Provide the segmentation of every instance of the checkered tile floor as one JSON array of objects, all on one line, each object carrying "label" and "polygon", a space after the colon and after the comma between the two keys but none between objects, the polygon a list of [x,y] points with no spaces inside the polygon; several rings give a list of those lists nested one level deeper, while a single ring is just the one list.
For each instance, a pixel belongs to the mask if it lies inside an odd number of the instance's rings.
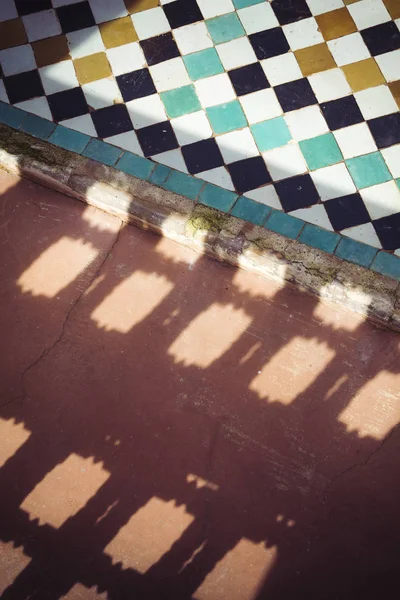
[{"label": "checkered tile floor", "polygon": [[0,0],[0,99],[31,112],[200,178],[359,241],[400,254],[400,0]]}]

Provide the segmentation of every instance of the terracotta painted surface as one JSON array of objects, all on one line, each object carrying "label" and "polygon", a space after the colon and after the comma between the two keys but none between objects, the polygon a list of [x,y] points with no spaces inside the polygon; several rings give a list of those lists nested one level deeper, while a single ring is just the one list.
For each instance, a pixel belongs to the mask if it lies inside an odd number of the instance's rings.
[{"label": "terracotta painted surface", "polygon": [[247,600],[299,598],[332,599],[376,598],[398,587],[399,558],[400,454],[400,337],[300,292],[221,265],[172,242],[131,227],[122,228],[118,220],[34,184],[0,173],[0,327],[3,349],[0,361],[0,594],[6,599],[84,600],[162,598],[206,600]]}]

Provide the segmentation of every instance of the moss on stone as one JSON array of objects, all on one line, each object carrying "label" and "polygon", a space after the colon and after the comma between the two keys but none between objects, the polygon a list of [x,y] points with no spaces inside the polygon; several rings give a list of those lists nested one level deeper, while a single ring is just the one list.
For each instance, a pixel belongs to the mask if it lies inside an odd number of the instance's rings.
[{"label": "moss on stone", "polygon": [[219,232],[223,229],[227,219],[226,215],[217,210],[199,205],[194,208],[193,212],[188,221],[187,224],[189,231],[193,236],[197,231],[214,232]]},{"label": "moss on stone", "polygon": [[10,153],[20,157],[22,165],[26,162],[33,160],[37,162],[41,162],[49,166],[65,166],[70,159],[70,154],[69,152],[20,132],[14,132],[7,141],[6,150]]}]

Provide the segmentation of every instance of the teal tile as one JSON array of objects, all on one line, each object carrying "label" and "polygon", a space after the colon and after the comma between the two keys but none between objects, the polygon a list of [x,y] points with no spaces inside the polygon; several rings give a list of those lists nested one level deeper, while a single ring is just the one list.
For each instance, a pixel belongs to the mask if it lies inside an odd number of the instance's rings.
[{"label": "teal tile", "polygon": [[289,215],[281,211],[273,210],[264,227],[267,229],[293,239],[297,238],[301,230],[304,225],[304,221],[295,217]]},{"label": "teal tile", "polygon": [[278,117],[251,126],[250,128],[259,149],[262,152],[278,147],[283,146],[291,140],[291,135],[288,127],[283,117]]},{"label": "teal tile", "polygon": [[43,140],[47,140],[48,138],[55,129],[56,125],[50,121],[34,114],[28,114],[20,126],[20,130],[35,137]]},{"label": "teal tile", "polygon": [[229,212],[238,197],[238,195],[232,192],[211,184],[206,184],[201,192],[199,197],[199,201],[203,204],[220,210],[224,212]]},{"label": "teal tile", "polygon": [[233,0],[233,3],[236,9],[240,9],[243,8],[257,4],[259,4],[266,1],[267,0]]},{"label": "teal tile", "polygon": [[216,48],[210,48],[184,56],[182,57],[191,80],[194,81],[219,74],[224,72],[224,68],[215,49]]},{"label": "teal tile", "polygon": [[245,32],[241,23],[235,11],[227,14],[210,19],[205,21],[208,31],[215,45],[216,44],[226,42],[245,35]]},{"label": "teal tile", "polygon": [[400,178],[399,178],[395,180],[397,185],[399,188],[400,190]]},{"label": "teal tile", "polygon": [[240,129],[247,126],[247,120],[240,104],[238,100],[237,100],[212,107],[206,109],[207,116],[213,129],[216,134],[221,134]]},{"label": "teal tile", "polygon": [[184,196],[192,200],[195,200],[204,184],[202,180],[178,171],[172,171],[170,175],[166,181],[162,186],[164,188],[171,191]]},{"label": "teal tile", "polygon": [[14,128],[18,128],[21,124],[23,120],[27,115],[26,111],[21,110],[14,107],[6,103],[0,102],[0,123],[7,125]]},{"label": "teal tile", "polygon": [[143,180],[147,180],[149,178],[152,171],[154,167],[154,162],[147,159],[133,154],[129,152],[124,152],[124,153],[117,163],[116,168],[128,174],[136,177]]},{"label": "teal tile", "polygon": [[60,125],[58,125],[48,139],[48,141],[62,148],[81,154],[89,142],[91,138],[87,135],[73,130]]},{"label": "teal tile", "polygon": [[299,241],[310,246],[321,250],[328,253],[333,253],[341,238],[341,236],[337,234],[314,225],[307,223],[303,229],[299,237]]},{"label": "teal tile", "polygon": [[231,211],[232,215],[257,225],[262,225],[270,213],[272,209],[265,205],[248,198],[242,195],[237,201]]},{"label": "teal tile", "polygon": [[100,140],[92,138],[88,145],[82,154],[87,157],[97,161],[105,165],[114,166],[118,159],[122,155],[122,150],[118,148]]},{"label": "teal tile", "polygon": [[343,159],[341,152],[335,138],[332,133],[329,133],[306,140],[300,141],[299,144],[305,159],[310,170],[321,168],[335,164],[342,161]]},{"label": "teal tile", "polygon": [[368,268],[371,264],[378,250],[370,246],[343,236],[336,249],[335,254],[339,257],[354,263],[360,266],[366,267]]},{"label": "teal tile", "polygon": [[376,152],[347,160],[346,164],[353,180],[358,189],[360,189],[388,181],[393,178],[392,177],[380,152]]},{"label": "teal tile", "polygon": [[201,110],[201,106],[193,85],[188,85],[173,90],[164,92],[160,94],[167,113],[170,118],[174,118],[200,110]]},{"label": "teal tile", "polygon": [[374,271],[386,276],[396,279],[400,281],[400,257],[390,254],[386,252],[380,251],[373,262],[371,268]]},{"label": "teal tile", "polygon": [[154,169],[150,177],[149,181],[154,184],[160,186],[165,183],[165,182],[172,171],[170,168],[160,164],[157,164]]}]

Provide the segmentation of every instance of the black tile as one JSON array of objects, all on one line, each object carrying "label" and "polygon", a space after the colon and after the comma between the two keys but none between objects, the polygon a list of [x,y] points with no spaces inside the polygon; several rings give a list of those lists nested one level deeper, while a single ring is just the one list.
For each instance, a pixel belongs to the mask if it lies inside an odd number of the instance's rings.
[{"label": "black tile", "polygon": [[49,106],[54,120],[57,122],[83,115],[89,112],[87,102],[81,87],[77,87],[72,89],[56,93],[49,96],[48,97]]},{"label": "black tile", "polygon": [[387,52],[395,50],[400,48],[400,32],[395,23],[391,21],[365,29],[360,32],[372,56],[376,56]]},{"label": "black tile", "polygon": [[146,157],[154,155],[174,149],[179,146],[173,129],[169,121],[165,121],[137,130],[137,135],[143,151]]},{"label": "black tile", "polygon": [[270,85],[259,62],[229,71],[228,74],[238,96],[268,88]]},{"label": "black tile", "polygon": [[116,80],[120,89],[123,99],[126,102],[156,93],[156,89],[148,69],[144,68],[128,73],[116,77]]},{"label": "black tile", "polygon": [[215,168],[223,165],[224,163],[220,150],[214,138],[208,139],[193,143],[182,147],[182,152],[188,169],[190,173],[194,174]]},{"label": "black tile", "polygon": [[196,0],[176,0],[176,1],[168,3],[163,6],[164,11],[172,29],[176,28],[202,20],[203,20],[203,16],[197,3]]},{"label": "black tile", "polygon": [[63,33],[67,33],[90,27],[96,24],[89,2],[85,1],[76,4],[68,5],[57,8],[56,10],[61,26]]},{"label": "black tile", "polygon": [[290,49],[288,42],[281,28],[277,27],[268,30],[259,32],[248,36],[257,57],[260,60],[276,56],[287,53]]},{"label": "black tile", "polygon": [[384,250],[395,250],[400,248],[400,212],[371,222],[374,227]]},{"label": "black tile", "polygon": [[148,65],[151,66],[170,59],[181,56],[171,32],[169,32],[164,34],[147,39],[140,42],[142,48]]},{"label": "black tile", "polygon": [[323,202],[331,223],[335,231],[340,231],[347,228],[363,224],[371,221],[369,214],[359,194],[356,193]]},{"label": "black tile", "polygon": [[96,110],[91,113],[92,119],[98,135],[101,138],[105,138],[133,130],[133,125],[126,106],[122,104],[117,104]]},{"label": "black tile", "polygon": [[37,70],[31,71],[6,77],[3,80],[10,103],[13,104],[44,95],[44,91],[40,77]]},{"label": "black tile", "polygon": [[369,127],[374,138],[378,148],[383,148],[400,143],[400,114],[399,112],[376,118],[368,121]]},{"label": "black tile", "polygon": [[312,14],[305,0],[273,0],[271,5],[275,13],[280,24],[283,25],[295,22],[312,16]]},{"label": "black tile", "polygon": [[291,211],[317,204],[319,200],[319,195],[309,174],[300,175],[277,182],[274,184],[282,205],[285,211]]},{"label": "black tile", "polygon": [[15,4],[19,15],[22,16],[32,13],[38,12],[44,10],[52,9],[53,8],[51,0],[15,0]]},{"label": "black tile", "polygon": [[261,156],[241,160],[227,165],[228,169],[237,192],[242,193],[255,189],[267,183],[271,183],[271,178],[267,169],[264,161]]},{"label": "black tile", "polygon": [[351,96],[344,97],[321,104],[322,111],[330,129],[333,130],[353,125],[364,121],[363,117],[354,96],[350,95]]},{"label": "black tile", "polygon": [[284,112],[286,112],[317,104],[317,100],[307,78],[301,79],[279,85],[274,88],[280,103]]}]

